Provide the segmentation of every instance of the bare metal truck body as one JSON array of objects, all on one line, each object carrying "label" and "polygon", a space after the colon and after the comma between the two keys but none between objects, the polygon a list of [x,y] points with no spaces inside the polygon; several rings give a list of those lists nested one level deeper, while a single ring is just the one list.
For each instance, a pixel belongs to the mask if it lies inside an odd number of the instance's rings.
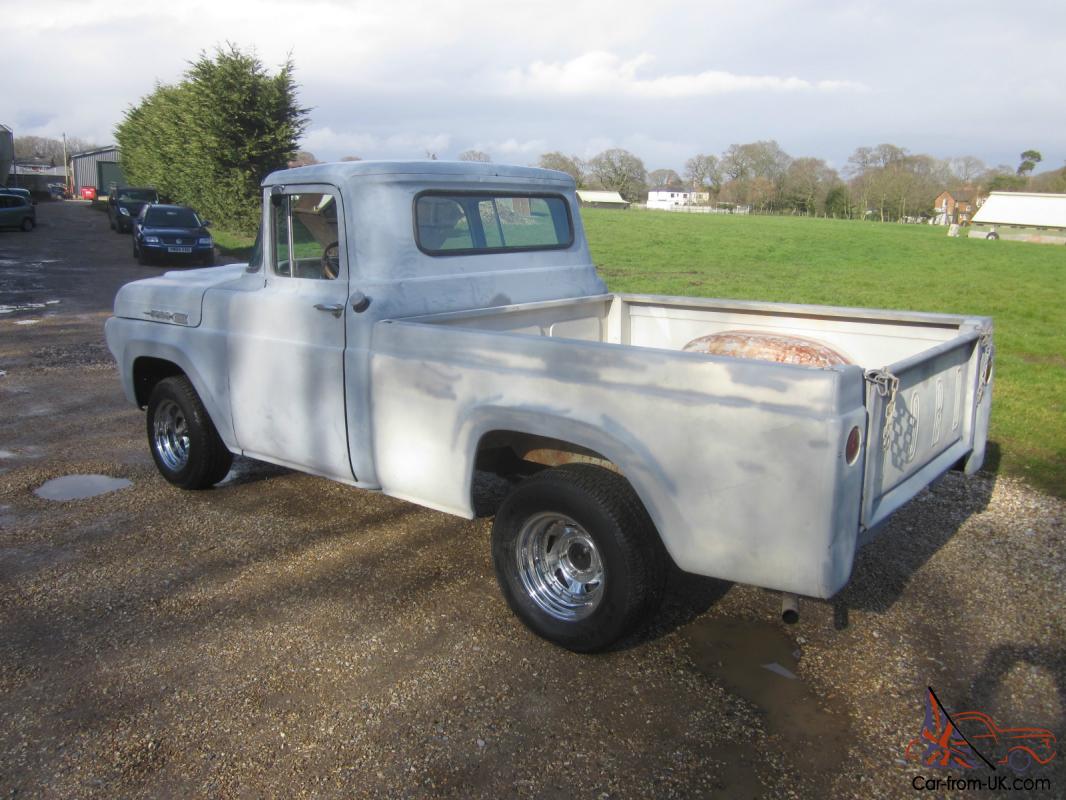
[{"label": "bare metal truck body", "polygon": [[[180,486],[197,438],[181,396],[151,400],[161,381],[186,380],[225,451],[200,472],[213,478],[231,452],[277,463],[472,518],[475,468],[498,471],[516,479],[516,497],[497,517],[496,568],[511,606],[537,632],[574,649],[600,648],[633,626],[636,610],[616,625],[614,605],[651,606],[649,598],[614,595],[615,583],[655,583],[629,556],[632,548],[647,561],[662,549],[685,571],[816,597],[830,597],[847,582],[857,546],[895,510],[955,464],[973,473],[983,460],[991,398],[992,321],[979,317],[607,293],[591,262],[571,179],[557,172],[496,165],[360,162],[307,167],[273,174],[265,181],[263,232],[252,264],[173,273],[122,287],[106,332],[130,401],[149,408],[148,435],[162,473]],[[696,338],[736,332],[822,343],[843,356],[842,363],[820,367],[690,352],[683,349]]]}]

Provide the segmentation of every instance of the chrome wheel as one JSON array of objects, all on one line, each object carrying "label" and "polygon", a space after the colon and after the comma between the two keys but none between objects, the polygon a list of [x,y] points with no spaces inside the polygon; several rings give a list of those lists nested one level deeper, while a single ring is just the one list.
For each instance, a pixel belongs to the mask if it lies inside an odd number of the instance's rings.
[{"label": "chrome wheel", "polygon": [[160,459],[167,468],[175,472],[181,471],[188,464],[190,443],[188,425],[184,412],[178,404],[171,400],[165,400],[160,403],[155,412],[153,428],[153,445]]},{"label": "chrome wheel", "polygon": [[538,607],[555,619],[568,621],[583,620],[594,612],[602,599],[605,571],[598,548],[589,534],[571,518],[555,512],[543,512],[529,517],[519,531],[515,551],[519,576],[526,592]]}]

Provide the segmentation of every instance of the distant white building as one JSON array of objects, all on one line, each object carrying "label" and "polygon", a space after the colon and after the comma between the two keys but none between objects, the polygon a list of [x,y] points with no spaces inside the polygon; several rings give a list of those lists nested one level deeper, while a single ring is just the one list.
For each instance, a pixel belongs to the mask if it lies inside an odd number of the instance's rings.
[{"label": "distant white building", "polygon": [[672,210],[677,207],[691,205],[693,201],[691,191],[679,189],[657,188],[649,190],[647,204],[648,209]]},{"label": "distant white building", "polygon": [[1021,192],[992,192],[973,217],[969,237],[993,240],[999,239],[1061,244],[1066,242],[1066,194],[1025,193]]}]

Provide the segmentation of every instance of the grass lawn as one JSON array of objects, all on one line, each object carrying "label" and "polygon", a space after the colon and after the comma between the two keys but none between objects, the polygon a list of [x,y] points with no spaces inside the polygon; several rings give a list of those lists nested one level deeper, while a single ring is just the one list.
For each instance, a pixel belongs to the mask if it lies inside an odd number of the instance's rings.
[{"label": "grass lawn", "polygon": [[586,209],[582,213],[594,261],[612,291],[903,309],[993,316],[997,359],[988,468],[1009,471],[1058,496],[1066,496],[1066,246],[948,238],[943,227],[781,217],[751,217]]}]

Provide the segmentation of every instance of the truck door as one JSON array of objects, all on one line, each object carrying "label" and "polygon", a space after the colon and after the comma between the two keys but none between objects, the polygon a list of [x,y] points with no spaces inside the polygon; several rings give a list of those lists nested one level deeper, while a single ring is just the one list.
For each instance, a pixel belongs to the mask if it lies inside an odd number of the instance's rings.
[{"label": "truck door", "polygon": [[270,197],[263,233],[263,284],[254,291],[239,293],[233,299],[228,339],[232,410],[236,439],[246,455],[345,480],[353,479],[348,453],[344,377],[345,322],[348,292],[348,269],[338,254],[345,252],[343,203],[337,188],[321,185],[277,187]]}]

